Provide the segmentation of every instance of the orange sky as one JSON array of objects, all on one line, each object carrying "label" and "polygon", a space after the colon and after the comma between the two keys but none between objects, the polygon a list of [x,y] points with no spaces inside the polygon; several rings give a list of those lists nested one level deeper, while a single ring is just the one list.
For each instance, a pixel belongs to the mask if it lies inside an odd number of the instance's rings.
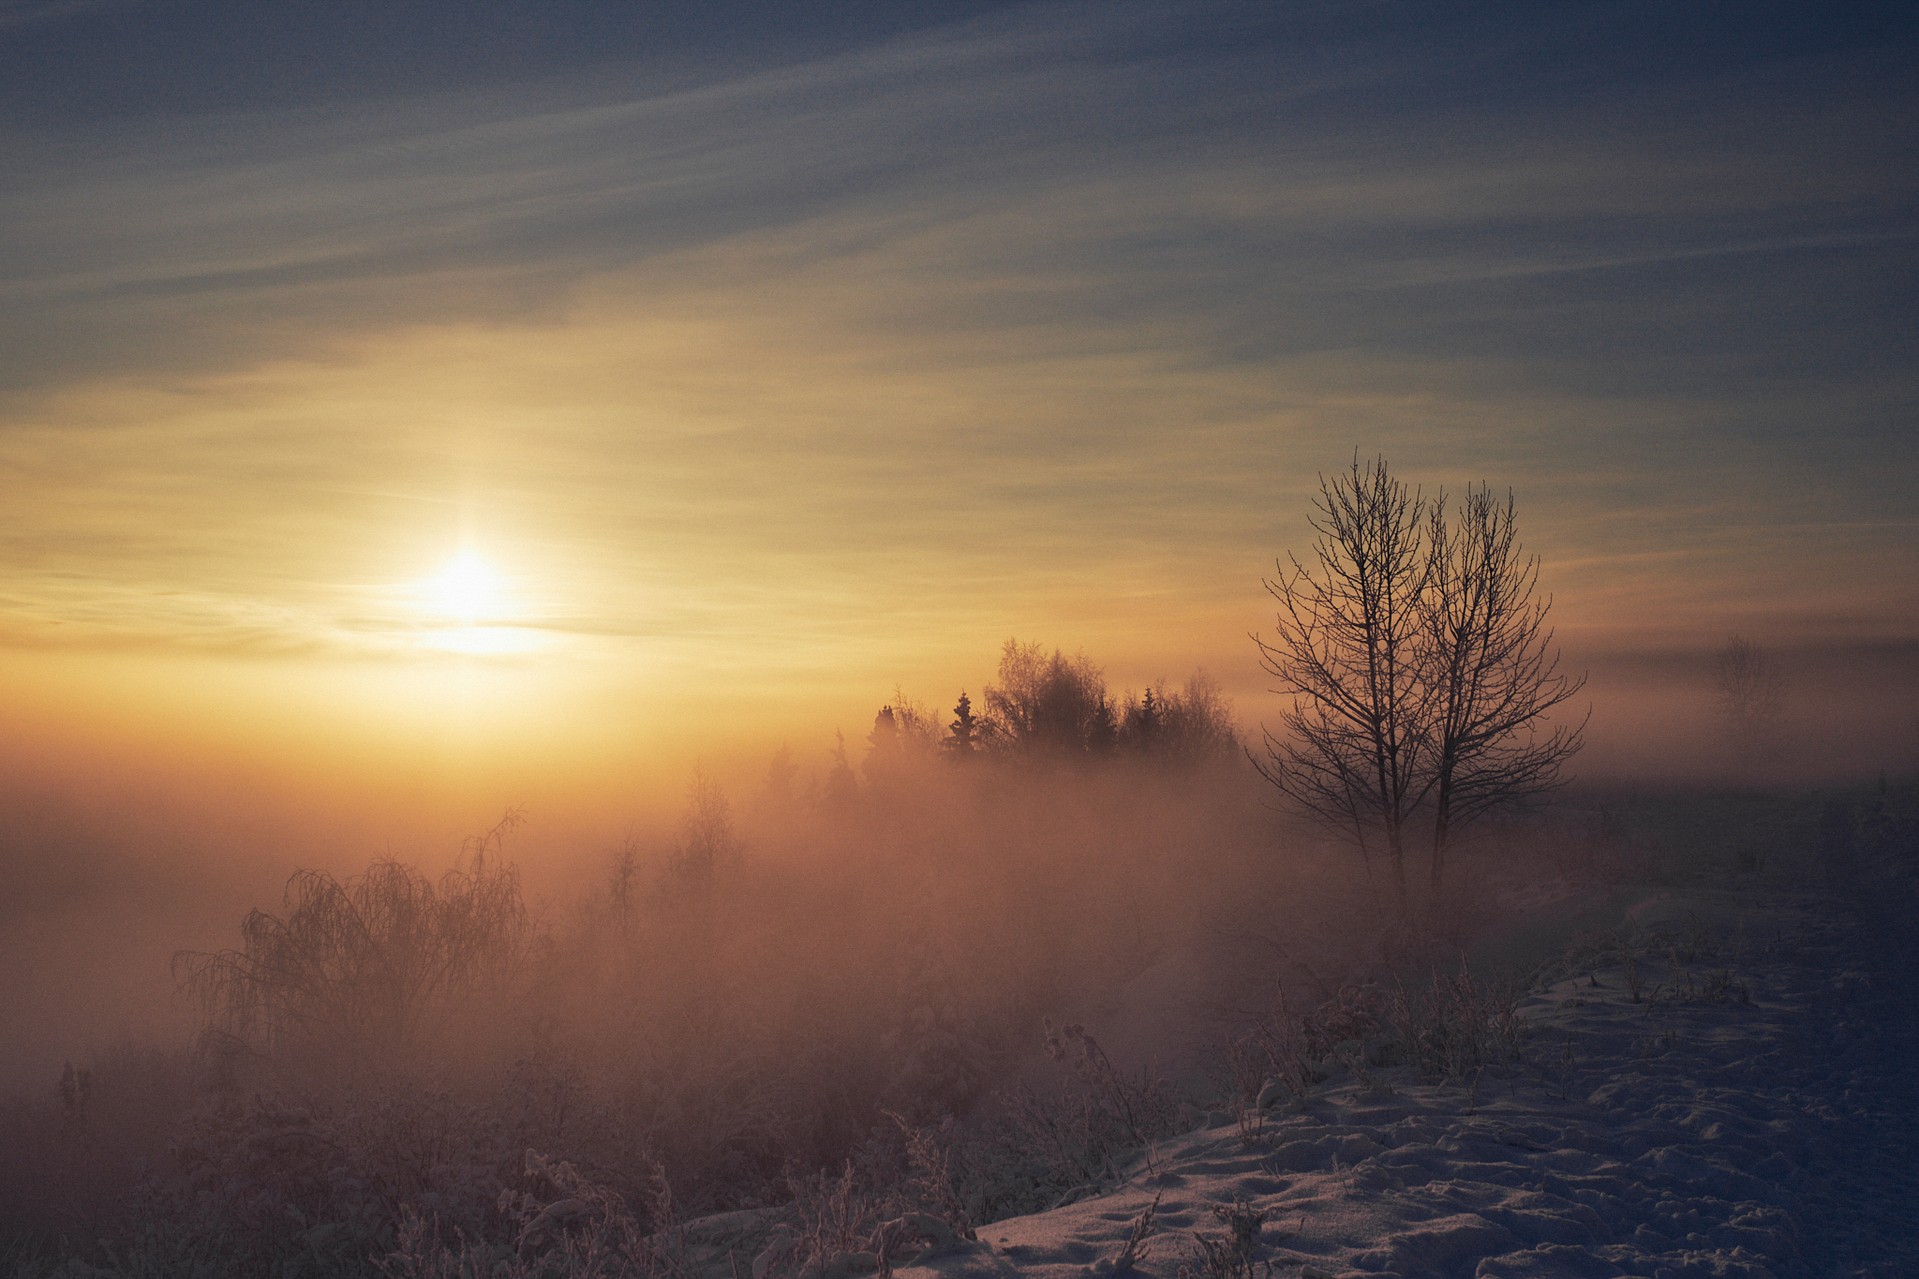
[{"label": "orange sky", "polygon": [[[0,235],[16,246],[0,279],[0,671],[19,734],[130,752],[458,798],[679,787],[691,766],[792,739],[819,760],[836,727],[856,741],[894,686],[940,707],[985,679],[1009,635],[1086,650],[1121,688],[1206,667],[1252,726],[1263,714],[1252,645],[1274,555],[1303,547],[1316,474],[1378,451],[1415,484],[1512,486],[1573,667],[1599,672],[1597,744],[1674,712],[1670,662],[1742,632],[1804,659],[1811,688],[1868,648],[1891,689],[1858,725],[1877,744],[1905,732],[1919,614],[1909,301],[1887,287],[1911,262],[1910,173],[1893,163],[1912,128],[1883,112],[1898,80],[1869,46],[1727,54],[1724,66],[1640,68],[1624,27],[1611,30],[1620,67],[1580,89],[1537,85],[1524,69],[1568,37],[1544,16],[1504,28],[1478,63],[1414,32],[1327,36],[1342,54],[1207,18],[1176,57],[1171,14],[1137,5],[1101,19],[1018,5],[995,16],[708,66],[693,78],[556,68],[435,87],[360,84],[302,102],[193,102],[99,118],[22,115],[3,138],[29,181],[0,203]],[[421,585],[466,551],[498,575],[476,644]]]}]

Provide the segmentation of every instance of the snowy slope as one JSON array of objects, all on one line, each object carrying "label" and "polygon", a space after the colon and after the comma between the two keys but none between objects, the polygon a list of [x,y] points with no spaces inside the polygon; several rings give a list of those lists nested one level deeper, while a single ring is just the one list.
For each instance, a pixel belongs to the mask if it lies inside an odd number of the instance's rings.
[{"label": "snowy slope", "polygon": [[[979,1242],[921,1258],[900,1273],[922,1279],[996,1275],[1084,1276],[1134,1268],[1143,1275],[1217,1274],[1465,1276],[1654,1276],[1919,1275],[1919,1192],[1910,1071],[1912,981],[1902,905],[1749,887],[1644,901],[1615,943],[1523,1002],[1527,1030],[1522,1060],[1467,1082],[1431,1083],[1404,1067],[1329,1081],[1304,1099],[1262,1114],[1228,1117],[1149,1152],[1113,1194],[981,1228]],[[1261,1218],[1251,1249],[1234,1251],[1229,1224],[1234,1205]],[[1123,1252],[1149,1209],[1144,1246],[1130,1264]],[[1198,1237],[1217,1244],[1209,1270]]]}]

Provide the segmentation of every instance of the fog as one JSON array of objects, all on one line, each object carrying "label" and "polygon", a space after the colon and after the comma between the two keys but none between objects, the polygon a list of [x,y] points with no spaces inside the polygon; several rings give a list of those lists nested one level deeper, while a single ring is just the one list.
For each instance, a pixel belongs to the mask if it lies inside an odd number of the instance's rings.
[{"label": "fog", "polygon": [[[409,764],[394,741],[372,742],[357,768],[336,727],[303,765],[296,729],[261,738],[184,731],[168,750],[164,722],[27,713],[1,753],[0,1083],[11,1140],[33,1155],[0,1189],[6,1231],[27,1240],[104,1227],[135,1193],[154,1220],[193,1219],[185,1185],[140,1171],[186,1148],[199,1172],[247,1198],[220,1218],[264,1258],[286,1248],[274,1204],[321,1216],[354,1211],[342,1186],[372,1177],[391,1195],[428,1194],[477,1238],[528,1150],[595,1169],[637,1203],[662,1176],[684,1214],[778,1201],[814,1172],[892,1167],[925,1133],[942,1132],[972,1219],[1041,1207],[1122,1141],[1262,1079],[1258,1052],[1234,1036],[1278,1007],[1300,1013],[1408,959],[1377,863],[1288,810],[1249,758],[1274,699],[1205,678],[1117,686],[1090,657],[1009,644],[995,677],[972,683],[971,711],[1015,736],[964,746],[952,693],[924,699],[885,689],[803,736],[733,718],[699,744],[557,768],[542,739]],[[1423,955],[1464,954],[1605,901],[1611,877],[1653,846],[1619,824],[1643,795],[1681,790],[1759,795],[1911,774],[1919,762],[1911,645],[1772,650],[1786,693],[1761,740],[1736,740],[1712,708],[1710,648],[1635,650],[1592,661],[1577,714],[1592,713],[1574,785],[1475,830],[1446,894],[1419,904]],[[339,1152],[326,1173],[245,1164],[246,1145],[294,1124]],[[1004,696],[1018,681],[1067,687],[1085,719],[1067,726]],[[1128,1126],[1057,1106],[1074,1079],[1122,1098]],[[378,1250],[395,1227],[385,1217],[338,1247]],[[419,1124],[435,1130],[430,1168],[393,1169],[422,1154]]]},{"label": "fog", "polygon": [[[1175,1057],[1212,1032],[1245,934],[1289,931],[1304,948],[1323,930],[1307,911],[1359,907],[1354,888],[1301,847],[1273,874],[1280,837],[1256,776],[1229,752],[1208,760],[954,761],[919,740],[884,748],[856,739],[848,772],[771,768],[692,780],[671,812],[642,808],[594,833],[541,831],[539,820],[480,818],[478,839],[421,846],[374,838],[365,817],[301,812],[293,797],[119,782],[87,798],[50,780],[11,788],[6,918],[8,1085],[20,1095],[17,1132],[45,1158],[31,1185],[4,1187],[13,1229],[63,1231],[92,1220],[132,1185],[129,1163],[156,1156],[173,1113],[207,1105],[224,1114],[260,1095],[339,1117],[430,1093],[457,1115],[466,1158],[516,1160],[527,1145],[641,1177],[657,1160],[689,1207],[721,1209],[776,1193],[794,1167],[834,1168],[893,1113],[932,1118],[975,1103],[1029,1069],[1045,1019],[1098,1025],[1117,1063],[1191,1070]],[[173,954],[235,947],[254,985],[186,997],[174,979],[208,971]],[[90,1095],[64,1112],[90,1134],[77,1148],[30,1117],[60,1114],[55,1091],[68,1062],[86,1070]],[[270,955],[241,918],[257,904],[287,927]],[[422,841],[433,820],[389,815],[394,828]],[[295,867],[323,874],[281,887]]]},{"label": "fog", "polygon": [[1783,692],[1777,716],[1753,742],[1734,742],[1712,696],[1712,657],[1725,636],[1689,644],[1591,650],[1586,660],[1594,722],[1577,769],[1582,776],[1606,780],[1649,780],[1738,785],[1833,785],[1889,773],[1898,776],[1919,773],[1919,644],[1911,640],[1782,643],[1763,649],[1778,672]]},{"label": "fog", "polygon": [[[168,737],[166,722],[112,723],[19,703],[0,755],[1,949],[11,979],[0,993],[0,1090],[43,1092],[62,1064],[124,1039],[178,1034],[188,1018],[167,968],[176,949],[230,945],[248,908],[276,908],[287,877],[298,867],[349,875],[386,856],[437,873],[452,863],[465,838],[486,831],[510,808],[524,815],[506,847],[533,901],[551,913],[571,909],[622,847],[657,860],[672,849],[696,774],[727,797],[753,875],[804,864],[820,875],[847,873],[842,861],[882,837],[894,857],[973,869],[963,901],[989,900],[986,849],[1016,844],[1034,861],[1103,875],[1163,858],[1156,914],[1192,919],[1204,904],[1187,896],[1220,877],[1197,856],[1238,858],[1250,880],[1271,876],[1266,863],[1295,856],[1259,782],[1243,768],[1200,798],[1183,778],[1151,804],[1152,821],[1112,808],[1101,781],[1067,773],[1051,780],[1065,798],[960,799],[934,770],[942,788],[894,798],[856,830],[822,826],[819,795],[831,771],[835,726],[758,728],[724,707],[727,730],[676,740],[636,728],[624,750],[554,768],[544,742],[487,741],[484,758],[461,768],[395,754],[393,740],[368,740],[367,761],[353,766],[349,742],[293,728]],[[1588,782],[1816,785],[1919,772],[1919,654],[1910,643],[1776,649],[1787,690],[1779,720],[1759,752],[1737,752],[1710,704],[1708,646],[1596,652],[1586,664],[1592,719],[1575,774]],[[1232,680],[1232,719],[1242,741],[1255,742],[1277,699],[1262,694],[1253,671]],[[883,685],[838,715],[853,769],[861,768],[874,710],[893,699]],[[772,806],[765,797],[767,765],[782,750],[793,767],[791,803]],[[1004,830],[1011,813],[1073,812],[1053,830]],[[1109,827],[1117,821],[1127,857],[1114,861]],[[952,692],[924,698],[949,720]],[[938,855],[906,846],[944,838]]]}]

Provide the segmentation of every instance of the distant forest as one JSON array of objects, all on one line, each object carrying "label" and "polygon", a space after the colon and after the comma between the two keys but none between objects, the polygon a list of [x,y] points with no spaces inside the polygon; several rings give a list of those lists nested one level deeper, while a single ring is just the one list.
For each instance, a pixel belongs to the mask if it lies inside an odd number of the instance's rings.
[{"label": "distant forest", "polygon": [[[901,696],[879,709],[868,737],[870,752],[863,767],[876,779],[906,761],[938,754],[950,759],[1137,756],[1197,762],[1227,758],[1240,750],[1229,706],[1209,677],[1197,671],[1177,690],[1163,682],[1114,698],[1100,669],[1081,653],[1069,657],[1056,648],[1049,655],[1042,644],[1008,639],[1002,649],[995,682],[984,687],[979,708],[962,689],[945,725],[924,707]],[[836,754],[836,773],[850,774],[842,743]]]}]

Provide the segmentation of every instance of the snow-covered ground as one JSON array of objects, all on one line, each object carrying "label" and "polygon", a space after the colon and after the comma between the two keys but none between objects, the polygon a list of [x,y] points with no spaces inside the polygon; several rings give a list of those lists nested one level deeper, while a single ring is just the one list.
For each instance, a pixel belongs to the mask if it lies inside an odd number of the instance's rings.
[{"label": "snow-covered ground", "polygon": [[[1648,894],[1615,937],[1521,1003],[1527,1031],[1521,1061],[1484,1072],[1475,1084],[1426,1081],[1408,1066],[1337,1077],[1263,1114],[1209,1117],[1207,1125],[1141,1156],[1120,1188],[1052,1211],[983,1226],[978,1241],[920,1258],[899,1272],[920,1279],[1005,1275],[1192,1275],[1615,1276],[1919,1275],[1919,1088],[1914,1085],[1912,890],[1899,879],[1860,892],[1750,883]],[[1260,1219],[1251,1249],[1233,1250],[1230,1217]],[[1198,1236],[1218,1245],[1208,1267]],[[1128,1238],[1147,1235],[1130,1261]]]}]

